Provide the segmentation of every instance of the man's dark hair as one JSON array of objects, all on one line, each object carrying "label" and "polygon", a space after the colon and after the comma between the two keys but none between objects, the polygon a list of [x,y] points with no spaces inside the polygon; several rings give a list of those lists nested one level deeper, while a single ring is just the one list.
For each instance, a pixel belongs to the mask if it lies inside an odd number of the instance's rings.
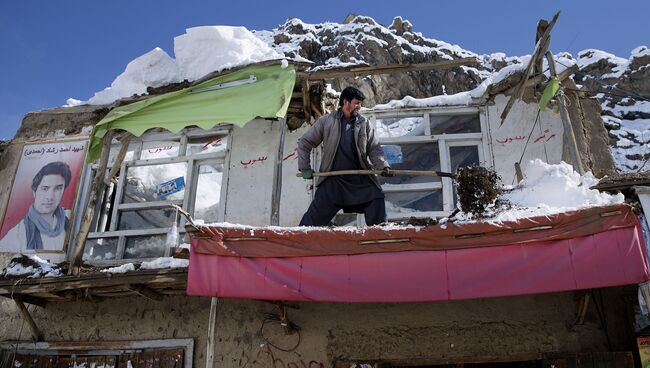
[{"label": "man's dark hair", "polygon": [[34,177],[32,183],[32,188],[35,193],[42,180],[44,176],[49,175],[60,175],[64,180],[66,189],[69,184],[72,176],[71,171],[69,167],[66,163],[59,161],[49,163],[42,167]]},{"label": "man's dark hair", "polygon": [[341,93],[339,99],[339,107],[343,106],[343,102],[344,100],[351,101],[356,98],[357,100],[361,101],[365,100],[365,96],[358,88],[351,86],[347,86]]}]

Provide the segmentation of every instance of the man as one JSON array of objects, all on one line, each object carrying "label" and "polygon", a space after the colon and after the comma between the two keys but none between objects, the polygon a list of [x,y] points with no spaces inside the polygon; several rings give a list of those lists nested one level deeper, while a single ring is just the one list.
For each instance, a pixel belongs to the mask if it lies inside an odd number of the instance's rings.
[{"label": "man", "polygon": [[[301,137],[298,143],[299,169],[304,179],[313,179],[313,173],[311,165],[311,151],[322,143],[322,156],[319,171],[324,172],[345,170],[374,169],[383,169],[382,176],[392,176],[389,166],[383,156],[383,152],[375,136],[374,127],[358,113],[365,97],[361,91],[354,87],[345,87],[340,96],[338,110],[317,119],[310,129]],[[343,175],[339,176],[318,177],[316,181],[317,188],[314,199],[300,222],[301,226],[326,226],[341,208],[348,213],[364,213],[366,222],[370,226],[385,222],[386,216],[384,197],[381,187],[375,175]]]},{"label": "man", "polygon": [[5,235],[0,241],[0,249],[5,246],[12,247],[21,247],[25,245],[26,249],[45,250],[62,250],[69,221],[65,211],[60,205],[61,198],[71,179],[71,170],[67,164],[59,161],[49,163],[42,167],[34,177],[32,181],[32,188],[34,201],[24,218]]}]

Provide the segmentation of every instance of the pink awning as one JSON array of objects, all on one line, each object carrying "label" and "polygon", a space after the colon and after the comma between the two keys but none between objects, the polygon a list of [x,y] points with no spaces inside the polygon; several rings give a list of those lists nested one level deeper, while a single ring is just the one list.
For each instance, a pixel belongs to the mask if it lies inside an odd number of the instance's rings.
[{"label": "pink awning", "polygon": [[[198,243],[206,239],[193,238],[188,278],[187,294],[191,295],[278,300],[301,300],[347,302],[397,302],[453,300],[566,291],[641,283],[650,279],[640,224],[636,219],[632,225],[565,239],[515,243],[467,248],[382,252],[365,254],[259,258],[217,255],[197,252]],[[521,233],[522,241],[526,241],[527,233]]]}]

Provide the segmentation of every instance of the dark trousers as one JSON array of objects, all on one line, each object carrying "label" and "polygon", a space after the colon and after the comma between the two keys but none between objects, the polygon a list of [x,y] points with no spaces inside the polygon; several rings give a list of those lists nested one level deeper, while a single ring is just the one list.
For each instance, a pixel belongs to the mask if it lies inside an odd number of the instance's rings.
[{"label": "dark trousers", "polygon": [[[308,209],[300,221],[300,226],[324,226],[328,225],[332,219],[340,209],[344,208],[344,206],[339,206],[328,199],[323,190],[317,189],[315,196]],[[359,213],[364,213],[366,224],[369,226],[380,224],[386,221],[386,217],[385,202],[384,198],[377,198],[369,202],[353,206]]]}]

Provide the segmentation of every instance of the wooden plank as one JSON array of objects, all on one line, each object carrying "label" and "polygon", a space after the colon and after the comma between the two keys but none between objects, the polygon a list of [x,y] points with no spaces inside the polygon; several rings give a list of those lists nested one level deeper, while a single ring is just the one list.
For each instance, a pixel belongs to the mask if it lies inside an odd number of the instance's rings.
[{"label": "wooden plank", "polygon": [[8,297],[13,294],[27,294],[49,292],[57,292],[67,290],[130,284],[161,284],[163,285],[178,282],[186,282],[187,278],[187,269],[154,270],[135,271],[130,273],[109,275],[105,273],[96,273],[86,276],[82,275],[78,277],[72,276],[66,276],[55,278],[33,279],[25,279],[14,285],[16,280],[4,281],[0,282],[0,295]]},{"label": "wooden plank", "polygon": [[71,264],[67,275],[78,275],[80,271],[80,267],[85,246],[86,239],[90,229],[99,193],[104,182],[113,132],[112,130],[108,130],[103,139],[102,149],[99,168],[98,168],[91,188],[89,201],[86,206],[79,231],[78,231],[72,251]]},{"label": "wooden plank", "polygon": [[130,290],[136,293],[141,296],[154,301],[159,301],[163,299],[161,295],[144,285],[138,284],[134,284],[130,285],[125,286]]},{"label": "wooden plank", "polygon": [[[557,101],[560,112],[561,119],[563,123],[564,131],[564,139],[569,151],[570,159],[573,165],[582,176],[584,173],[584,169],[580,158],[579,151],[573,129],[566,105],[565,97],[561,88],[557,96]],[[550,51],[546,54],[551,76],[557,77],[555,66],[555,62],[552,54]]]},{"label": "wooden plank", "polygon": [[14,299],[14,301],[18,308],[23,318],[28,324],[32,337],[32,341],[43,341],[43,336],[40,332],[34,321],[29,313],[28,309],[27,309],[22,301]]},{"label": "wooden plank", "polygon": [[535,61],[542,52],[547,38],[550,37],[550,33],[560,14],[559,10],[554,16],[544,31],[544,32],[539,40],[536,44],[533,54],[524,74],[522,81],[516,90],[514,95],[510,99],[507,103],[500,117],[502,125],[514,103],[522,97],[525,87],[526,82],[529,76],[534,65]]},{"label": "wooden plank", "polygon": [[321,70],[310,72],[297,72],[297,77],[306,78],[310,80],[365,76],[369,75],[398,73],[438,69],[446,69],[464,65],[474,65],[478,64],[478,60],[472,56],[468,58],[464,58],[452,60],[446,60],[426,63],[414,64],[394,64],[379,66],[368,66],[341,68],[337,69]]}]

